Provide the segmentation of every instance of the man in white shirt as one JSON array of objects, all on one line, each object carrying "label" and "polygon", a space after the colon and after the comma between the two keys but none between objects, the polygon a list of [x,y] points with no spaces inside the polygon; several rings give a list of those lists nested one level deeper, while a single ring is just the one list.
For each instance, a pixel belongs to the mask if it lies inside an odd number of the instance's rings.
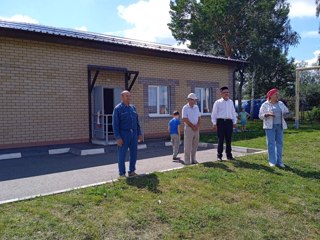
[{"label": "man in white shirt", "polygon": [[188,102],[182,109],[182,117],[184,124],[184,161],[186,165],[192,164],[196,164],[197,163],[196,158],[196,152],[198,147],[199,141],[199,135],[200,117],[200,113],[197,103],[196,105],[197,98],[196,94],[192,93],[190,93],[187,98]]},{"label": "man in white shirt", "polygon": [[217,131],[218,137],[218,145],[217,154],[218,160],[222,161],[224,140],[225,138],[226,142],[226,155],[228,160],[236,160],[232,155],[231,140],[232,136],[233,128],[236,128],[237,120],[237,115],[232,101],[229,97],[229,90],[227,86],[220,88],[221,98],[215,101],[212,112],[211,116],[211,120],[213,124],[214,131]]}]

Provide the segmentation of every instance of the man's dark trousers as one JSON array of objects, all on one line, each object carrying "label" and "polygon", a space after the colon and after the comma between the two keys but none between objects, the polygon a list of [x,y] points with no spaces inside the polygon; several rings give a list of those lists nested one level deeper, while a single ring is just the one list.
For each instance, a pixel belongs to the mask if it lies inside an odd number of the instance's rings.
[{"label": "man's dark trousers", "polygon": [[224,141],[225,138],[226,142],[226,152],[227,158],[232,158],[232,155],[231,150],[232,152],[231,143],[233,128],[233,123],[231,119],[217,119],[217,124],[218,144],[218,149],[217,154],[218,158],[222,158],[223,149]]}]

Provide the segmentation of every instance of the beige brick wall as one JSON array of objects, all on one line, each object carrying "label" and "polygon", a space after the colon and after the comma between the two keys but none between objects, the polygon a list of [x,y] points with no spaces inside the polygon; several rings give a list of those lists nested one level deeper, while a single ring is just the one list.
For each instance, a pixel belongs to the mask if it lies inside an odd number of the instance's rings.
[{"label": "beige brick wall", "polygon": [[[75,47],[64,45],[0,37],[0,119],[0,148],[28,145],[36,145],[67,142],[78,142],[88,140],[89,125],[88,120],[87,73],[87,64],[120,67],[140,72],[139,77],[149,78],[172,79],[180,81],[176,91],[176,109],[181,110],[186,101],[186,96],[191,91],[186,81],[210,81],[219,82],[220,86],[229,84],[230,70],[228,66],[160,58],[100,50],[96,49]],[[147,136],[162,136],[166,134],[167,121],[171,118],[150,118],[144,115],[143,107],[144,103],[143,86],[138,79],[132,90],[133,100],[142,119],[142,123]],[[119,86],[124,87],[124,75],[117,73],[103,72],[99,75],[96,85],[102,85],[110,88]],[[204,117],[202,127],[203,131],[211,128],[210,117]]]}]

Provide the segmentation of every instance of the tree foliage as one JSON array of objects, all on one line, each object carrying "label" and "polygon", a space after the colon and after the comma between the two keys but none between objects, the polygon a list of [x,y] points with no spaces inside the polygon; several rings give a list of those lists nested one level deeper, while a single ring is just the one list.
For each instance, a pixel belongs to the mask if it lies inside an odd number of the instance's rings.
[{"label": "tree foliage", "polygon": [[[282,90],[286,96],[293,96],[295,93],[295,65],[293,59],[288,60],[285,54],[281,53],[278,49],[272,49],[260,55],[264,58],[258,62],[258,64],[250,66],[250,70],[248,74],[254,71],[255,73],[255,85],[255,94],[256,98],[260,98],[265,97],[267,91],[275,87]],[[251,89],[252,81],[249,81],[248,86],[246,91],[247,95]]]},{"label": "tree foliage", "polygon": [[257,93],[264,91],[268,88],[275,87],[283,87],[294,82],[294,71],[293,60],[287,60],[287,53],[289,46],[294,45],[298,43],[299,37],[297,33],[291,29],[290,22],[288,17],[289,11],[289,5],[287,0],[174,0],[170,0],[170,9],[171,21],[168,25],[175,39],[183,43],[190,41],[190,48],[195,49],[199,51],[232,58],[248,60],[249,66],[244,73],[242,68],[237,76],[239,83],[238,96],[241,100],[242,87],[245,82],[253,78],[257,84]]},{"label": "tree foliage", "polygon": [[216,54],[224,54],[225,57],[248,59],[258,53],[264,48],[280,48],[286,51],[290,45],[297,43],[297,33],[292,31],[288,17],[289,9],[289,4],[284,0],[181,0],[170,0],[170,9],[171,21],[168,25],[175,39],[183,43],[187,40],[191,41],[190,48],[205,52],[210,52]]},{"label": "tree foliage", "polygon": [[[302,103],[306,109],[310,110],[313,106],[314,107],[320,108],[320,70],[306,70],[300,72],[300,91],[301,99]],[[300,67],[306,67],[306,63],[303,62],[298,65]]]},{"label": "tree foliage", "polygon": [[[316,16],[319,17],[320,15],[320,0],[315,0],[316,6]],[[320,32],[320,26],[319,28],[319,34]]]}]

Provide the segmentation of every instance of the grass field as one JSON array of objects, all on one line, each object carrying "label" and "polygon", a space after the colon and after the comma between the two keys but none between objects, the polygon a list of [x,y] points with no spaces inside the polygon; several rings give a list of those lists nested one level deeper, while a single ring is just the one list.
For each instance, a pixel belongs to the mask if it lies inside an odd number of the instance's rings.
[{"label": "grass field", "polygon": [[[284,161],[288,166],[286,170],[268,167],[266,155],[254,155],[242,157],[234,162],[210,162],[174,171],[121,180],[114,183],[26,201],[0,205],[0,239],[300,239],[320,239],[320,124],[313,124],[312,127],[302,125],[300,130],[291,129],[285,132]],[[234,136],[234,145],[261,148],[265,148],[265,136],[260,123],[253,123],[249,125],[250,132]],[[216,138],[212,135],[202,136],[203,140],[214,142]]]}]

